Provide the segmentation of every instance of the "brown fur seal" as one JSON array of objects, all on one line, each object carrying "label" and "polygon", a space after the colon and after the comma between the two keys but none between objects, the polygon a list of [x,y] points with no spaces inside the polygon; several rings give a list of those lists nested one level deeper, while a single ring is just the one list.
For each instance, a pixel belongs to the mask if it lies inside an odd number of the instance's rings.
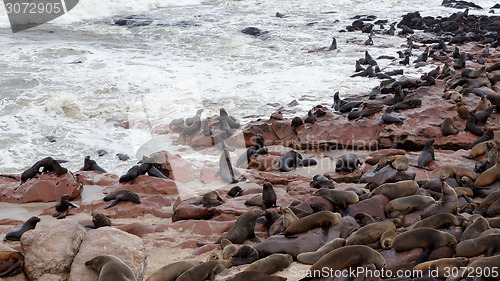
[{"label": "brown fur seal", "polygon": [[253,247],[249,245],[242,245],[228,260],[232,265],[233,266],[237,266],[245,264],[249,264],[259,259],[259,255],[256,249]]},{"label": "brown fur seal", "polygon": [[446,136],[458,134],[459,130],[454,126],[455,117],[449,117],[445,119],[439,126],[444,137],[445,136]]},{"label": "brown fur seal", "polygon": [[262,207],[263,203],[263,201],[262,194],[258,194],[260,195],[257,195],[248,199],[245,201],[245,205],[251,206],[255,206]]},{"label": "brown fur seal", "polygon": [[413,195],[404,197],[394,199],[388,202],[388,203],[385,207],[385,212],[387,217],[389,217],[389,214],[394,211],[404,211],[408,213],[418,210],[426,206],[435,202],[433,198],[429,196],[417,195]]},{"label": "brown fur seal", "polygon": [[345,154],[339,157],[336,162],[336,166],[335,170],[336,172],[340,172],[344,171],[350,173],[357,169],[361,163],[357,156],[355,154],[349,153],[350,154]]},{"label": "brown fur seal", "polygon": [[428,217],[422,220],[415,224],[414,229],[419,228],[432,228],[436,229],[445,227],[450,226],[463,226],[465,225],[467,221],[465,218],[448,213],[439,213],[441,214],[436,214]]},{"label": "brown fur seal", "polygon": [[21,228],[15,231],[8,232],[4,238],[4,241],[20,241],[21,236],[27,231],[30,230],[35,229],[36,226],[39,221],[40,223],[40,218],[35,216],[33,216],[24,223],[21,227]]},{"label": "brown fur seal", "polygon": [[476,209],[476,213],[478,213],[484,216],[486,215],[487,211],[492,204],[499,200],[500,200],[500,190],[495,190],[495,191],[491,193],[483,199],[479,206]]},{"label": "brown fur seal", "polygon": [[293,257],[288,254],[272,254],[272,255],[256,261],[250,264],[244,271],[258,272],[271,275],[286,268],[291,265],[293,261]]},{"label": "brown fur seal", "polygon": [[380,194],[387,196],[391,200],[402,197],[413,195],[419,186],[415,181],[411,180],[404,180],[406,181],[401,181],[394,183],[386,183],[379,186],[372,191],[371,191],[369,196],[370,198],[375,195]]},{"label": "brown fur seal", "polygon": [[422,151],[419,155],[417,162],[418,163],[416,167],[425,169],[429,170],[433,170],[432,169],[425,167],[427,166],[435,159],[433,143],[434,143],[434,139],[429,139],[426,143]]},{"label": "brown fur seal", "polygon": [[111,222],[109,218],[108,218],[103,214],[101,213],[97,213],[93,215],[92,218],[93,225],[87,225],[84,227],[96,229],[101,227],[110,226],[111,226]]},{"label": "brown fur seal", "polygon": [[404,155],[392,155],[394,156],[389,156],[381,158],[377,165],[378,165],[375,171],[377,171],[389,164],[395,169],[399,171],[404,171],[408,168],[409,164],[408,158]]},{"label": "brown fur seal", "polygon": [[423,211],[421,215],[422,218],[426,218],[436,214],[443,213],[449,213],[456,214],[458,206],[458,198],[456,193],[454,189],[445,182],[442,182],[442,195],[439,201],[436,202],[436,204],[432,204]]},{"label": "brown fur seal", "polygon": [[436,277],[443,279],[447,279],[446,273],[451,271],[455,268],[459,269],[468,265],[469,259],[462,257],[457,257],[455,258],[443,258],[422,263],[419,264],[413,267],[412,271],[419,271],[424,273],[430,270],[437,270],[438,275]]},{"label": "brown fur seal", "polygon": [[497,157],[495,165],[479,175],[475,181],[474,185],[477,187],[487,186],[492,184],[500,179],[500,157]]},{"label": "brown fur seal", "polygon": [[313,193],[313,195],[320,196],[321,196],[327,199],[334,204],[334,205],[343,209],[347,209],[348,205],[353,204],[359,202],[359,198],[357,194],[355,192],[351,191],[339,190],[335,190],[324,188],[320,188],[320,189]]},{"label": "brown fur seal", "polygon": [[99,277],[98,281],[134,281],[136,280],[135,276],[133,272],[127,264],[117,257],[110,255],[100,255],[84,263],[87,267],[91,268],[99,273]]},{"label": "brown fur seal", "polygon": [[272,184],[266,181],[263,185],[262,197],[263,201],[262,207],[264,210],[268,208],[275,207],[276,207],[276,202],[277,198],[276,193],[273,188]]},{"label": "brown fur seal", "polygon": [[84,166],[80,169],[83,171],[98,171],[103,173],[107,173],[106,170],[105,170],[98,165],[95,160],[91,160],[89,155],[84,158]]},{"label": "brown fur seal", "polygon": [[235,254],[239,247],[227,239],[226,238],[222,238],[221,240],[222,254],[222,258],[226,260],[228,260]]},{"label": "brown fur seal", "polygon": [[480,216],[480,217],[476,218],[473,223],[468,226],[464,231],[461,237],[461,241],[464,241],[470,239],[474,239],[478,237],[481,233],[489,229],[490,227],[488,221],[484,218]]},{"label": "brown fur seal", "polygon": [[482,110],[486,110],[489,105],[489,104],[488,100],[486,96],[481,96],[481,97],[478,102],[474,110],[473,109],[473,113],[476,113]]},{"label": "brown fur seal", "polygon": [[351,234],[346,240],[346,245],[367,245],[375,242],[380,239],[380,236],[385,232],[389,230],[395,230],[396,228],[393,222],[389,220],[379,222],[375,222],[367,225],[360,228],[356,231]]},{"label": "brown fur seal", "polygon": [[475,145],[471,148],[471,151],[468,156],[462,156],[466,158],[472,159],[485,154],[488,152],[488,148],[487,145],[488,143],[493,144],[500,145],[500,140],[496,139],[492,140],[491,140],[479,143]]},{"label": "brown fur seal", "polygon": [[22,272],[24,267],[24,256],[20,252],[14,251],[10,251],[6,250],[4,251],[0,251],[0,277],[7,277],[14,276]]},{"label": "brown fur seal", "polygon": [[256,242],[260,242],[255,236],[254,230],[257,218],[265,214],[261,209],[253,209],[248,211],[241,215],[237,220],[235,224],[227,233],[224,237],[233,243],[238,244],[243,244],[244,241],[248,239]]},{"label": "brown fur seal", "polygon": [[76,206],[69,202],[70,198],[69,195],[65,194],[61,196],[61,201],[56,204],[55,209],[57,212],[58,213],[54,216],[59,216],[64,213],[70,208],[68,207],[76,207]]},{"label": "brown fur seal", "polygon": [[456,103],[457,107],[457,112],[460,117],[461,118],[465,120],[467,119],[469,115],[469,111],[466,105],[462,102],[458,102]]},{"label": "brown fur seal", "polygon": [[281,207],[280,209],[283,215],[283,225],[285,229],[291,224],[299,219],[291,210],[290,208],[286,207]]},{"label": "brown fur seal", "polygon": [[366,163],[372,165],[374,165],[378,163],[381,159],[389,156],[398,155],[404,155],[404,151],[391,151],[384,154],[368,158],[365,162]]},{"label": "brown fur seal", "polygon": [[42,172],[53,172],[59,176],[68,172],[69,171],[65,168],[61,167],[59,163],[51,157],[47,157],[37,162],[31,167],[22,173],[21,177],[21,181],[24,182],[34,177],[38,174],[40,173],[40,168],[43,168]]},{"label": "brown fur seal", "polygon": [[150,275],[146,281],[175,281],[181,274],[190,269],[203,263],[199,261],[178,261],[180,262],[175,262],[165,266],[157,270]]},{"label": "brown fur seal", "polygon": [[477,139],[471,144],[470,148],[471,148],[480,143],[488,141],[493,140],[494,136],[494,131],[491,129],[487,129],[483,132],[485,133]]},{"label": "brown fur seal", "polygon": [[232,265],[227,261],[222,261],[208,261],[204,263],[187,270],[178,277],[175,281],[203,281],[208,279],[211,280],[215,280],[215,276],[223,270],[230,267]]},{"label": "brown fur seal", "polygon": [[480,255],[484,253],[489,256],[500,251],[500,233],[495,235],[485,236],[483,237],[461,241],[456,247],[456,256],[469,257],[474,257]]},{"label": "brown fur seal", "polygon": [[287,152],[283,154],[279,161],[279,171],[282,172],[289,172],[293,170],[298,167],[303,167],[312,166],[317,164],[316,160],[312,159],[303,159],[301,155],[297,152],[292,150]]},{"label": "brown fur seal", "polygon": [[140,197],[135,193],[131,191],[125,190],[119,190],[108,195],[103,198],[103,201],[107,202],[113,200],[114,200],[112,203],[105,207],[103,209],[107,209],[123,201],[129,201],[138,204],[142,203],[141,202]]},{"label": "brown fur seal", "polygon": [[392,248],[392,245],[394,240],[397,235],[396,231],[394,230],[387,230],[381,235],[380,240],[380,245],[382,249],[386,249],[387,250]]},{"label": "brown fur seal", "polygon": [[[497,256],[489,257],[483,257],[476,260],[467,266],[473,270],[468,270],[465,272],[471,272],[471,275],[468,277],[476,277],[480,278],[491,277],[494,279],[498,278],[498,267],[500,263],[500,255],[495,255]],[[497,274],[493,273],[497,271]],[[480,270],[477,269],[482,269]]]},{"label": "brown fur seal", "polygon": [[316,175],[313,177],[313,181],[310,184],[311,187],[316,188],[326,187],[332,189],[336,188],[335,187],[335,182],[332,180],[323,175]]},{"label": "brown fur seal", "polygon": [[219,195],[219,193],[217,190],[213,190],[204,194],[202,198],[202,203],[203,207],[211,207],[220,205],[224,202]]},{"label": "brown fur seal", "polygon": [[240,186],[236,186],[232,187],[228,192],[228,196],[230,197],[234,197],[232,198],[239,196],[240,194],[243,190]]},{"label": "brown fur seal", "polygon": [[418,259],[416,264],[426,261],[432,250],[445,246],[453,248],[458,244],[454,236],[448,233],[442,232],[438,230],[430,228],[420,228],[407,231],[397,235],[393,242],[393,247],[397,252],[406,251],[416,248],[423,248],[424,250],[421,255]]},{"label": "brown fur seal", "polygon": [[334,272],[340,270],[350,267],[362,266],[363,265],[373,263],[378,271],[386,267],[386,263],[385,260],[381,254],[369,247],[364,245],[351,245],[349,246],[344,246],[332,251],[324,256],[314,264],[313,264],[309,270],[310,274],[299,280],[302,281],[311,280],[327,276],[322,276],[324,268],[328,268]]},{"label": "brown fur seal", "polygon": [[441,168],[439,178],[443,181],[449,178],[455,178],[459,182],[461,177],[466,176],[474,180],[476,180],[476,175],[473,171],[469,169],[464,167],[448,165],[445,165]]},{"label": "brown fur seal", "polygon": [[258,272],[248,271],[243,271],[230,278],[223,280],[226,281],[286,281],[287,279],[288,278],[277,276],[273,276],[266,274]]},{"label": "brown fur seal", "polygon": [[354,218],[360,226],[362,226],[375,222],[375,220],[372,216],[368,214],[363,212],[358,212],[354,217]]},{"label": "brown fur seal", "polygon": [[306,252],[302,253],[297,256],[297,260],[302,263],[305,264],[311,265],[315,263],[325,255],[332,251],[341,247],[345,245],[346,241],[345,239],[341,238],[336,238],[332,240],[325,244],[320,248],[314,252]]},{"label": "brown fur seal", "polygon": [[284,232],[285,236],[290,236],[299,233],[305,232],[318,227],[322,227],[323,229],[327,229],[336,224],[340,221],[341,217],[340,213],[334,213],[330,211],[320,211],[322,212],[315,213],[308,216],[300,219],[292,223]]},{"label": "brown fur seal", "polygon": [[500,228],[500,217],[497,217],[493,218],[488,218],[488,222],[490,226],[490,227],[495,228]]}]

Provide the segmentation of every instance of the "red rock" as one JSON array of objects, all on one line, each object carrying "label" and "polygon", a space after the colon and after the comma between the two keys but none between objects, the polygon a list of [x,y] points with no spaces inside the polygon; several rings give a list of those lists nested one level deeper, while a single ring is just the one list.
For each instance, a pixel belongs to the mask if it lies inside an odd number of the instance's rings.
[{"label": "red rock", "polygon": [[248,168],[257,170],[262,171],[277,171],[279,167],[279,163],[281,156],[276,155],[269,153],[268,154],[260,155],[254,158],[251,158],[249,165],[248,163]]},{"label": "red rock", "polygon": [[208,244],[206,245],[205,245],[192,252],[191,256],[192,255],[194,257],[211,251],[221,246],[218,244]]},{"label": "red rock", "polygon": [[68,172],[64,175],[58,176],[54,174],[50,174],[44,173],[36,176],[19,185],[21,182],[7,177],[0,177],[0,202],[19,203],[42,202],[53,202],[60,201],[62,194],[68,194],[71,198],[75,198],[79,196],[83,185],[76,181],[72,174]]},{"label": "red rock", "polygon": [[178,183],[172,180],[148,176],[146,175],[141,175],[136,178],[134,183],[132,185],[130,182],[117,184],[109,186],[104,191],[109,193],[121,190],[128,190],[137,193],[156,194],[175,195],[179,194],[177,189]]},{"label": "red rock", "polygon": [[391,200],[384,195],[379,195],[372,196],[372,198],[360,201],[357,203],[349,205],[349,210],[352,217],[361,212],[367,213],[372,216],[380,217],[381,218],[385,217],[385,213],[384,209],[386,204]]},{"label": "red rock", "polygon": [[204,166],[204,167],[201,168],[200,175],[200,179],[203,184],[209,184],[214,182],[217,180],[215,176],[216,173],[218,169],[216,169],[209,167]]},{"label": "red rock", "polygon": [[193,205],[188,203],[195,200],[186,200],[188,201],[183,201],[176,207],[174,207],[174,212],[172,218],[173,222],[181,220],[194,219],[210,219],[220,214],[220,211],[213,207],[209,208],[206,208],[201,205]]},{"label": "red rock", "polygon": [[155,165],[161,172],[169,178],[176,181],[181,183],[185,183],[193,181],[197,176],[199,174],[199,170],[190,162],[185,160],[179,156],[171,154],[165,151],[161,151],[151,155],[151,156],[156,164]]},{"label": "red rock", "polygon": [[332,172],[324,173],[326,174],[324,175],[338,183],[342,182],[349,183],[355,183],[359,182],[360,177],[369,169],[370,165],[366,164],[363,164],[360,166],[354,171],[350,173],[345,173],[341,172],[337,173],[338,172]]},{"label": "red rock", "polygon": [[86,185],[91,185],[108,186],[114,183],[118,183],[119,177],[118,175],[112,174],[107,174],[96,171],[78,171],[73,175],[75,175],[80,183]]},{"label": "red rock", "polygon": [[310,197],[310,194],[314,193],[317,189],[310,186],[310,181],[292,181],[294,182],[290,182],[287,186],[287,193],[292,196],[300,200],[304,200]]},{"label": "red rock", "polygon": [[121,230],[137,236],[142,237],[150,233],[154,233],[155,229],[151,224],[143,222],[136,222],[128,224],[115,227]]}]

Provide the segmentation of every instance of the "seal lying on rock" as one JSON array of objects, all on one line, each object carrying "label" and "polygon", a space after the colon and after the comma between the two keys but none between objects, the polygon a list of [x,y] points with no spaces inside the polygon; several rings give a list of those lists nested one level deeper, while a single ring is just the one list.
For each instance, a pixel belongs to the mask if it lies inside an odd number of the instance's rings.
[{"label": "seal lying on rock", "polygon": [[115,256],[109,255],[100,255],[84,263],[87,267],[91,268],[99,273],[99,281],[136,281],[135,275],[128,265],[126,264],[120,259]]},{"label": "seal lying on rock", "polygon": [[123,201],[129,201],[138,204],[142,203],[141,202],[140,197],[135,193],[131,191],[125,190],[119,190],[108,195],[103,198],[103,201],[107,202],[113,200],[114,200],[112,203],[105,207],[103,209],[107,209]]},{"label": "seal lying on rock", "polygon": [[24,256],[20,252],[14,251],[0,251],[0,277],[7,277],[14,276],[22,272],[24,267]]},{"label": "seal lying on rock", "polygon": [[40,168],[43,168],[42,172],[53,172],[59,176],[68,172],[69,171],[65,168],[61,167],[59,163],[51,157],[47,157],[37,162],[31,167],[22,173],[21,177],[21,181],[24,182],[34,177],[38,174],[40,173]]},{"label": "seal lying on rock", "polygon": [[357,156],[355,154],[349,153],[350,154],[345,154],[341,156],[337,159],[335,171],[338,172],[344,171],[350,173],[357,169],[361,163]]}]

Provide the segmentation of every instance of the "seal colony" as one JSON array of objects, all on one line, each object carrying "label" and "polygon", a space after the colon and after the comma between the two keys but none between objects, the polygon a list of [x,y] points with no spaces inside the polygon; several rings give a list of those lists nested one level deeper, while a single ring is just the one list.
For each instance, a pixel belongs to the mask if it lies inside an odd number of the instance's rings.
[{"label": "seal colony", "polygon": [[[361,267],[396,270],[401,269],[431,270],[436,268],[468,266],[482,268],[498,265],[500,214],[499,102],[498,73],[500,67],[498,29],[492,24],[498,17],[482,18],[470,15],[466,10],[441,19],[422,18],[418,12],[405,15],[399,25],[393,24],[386,31],[375,30],[370,17],[359,17],[346,29],[372,33],[368,42],[376,44],[376,32],[394,33],[398,27],[401,35],[414,34],[414,29],[426,30],[427,34],[409,35],[407,47],[400,58],[380,58],[411,66],[438,65],[418,79],[401,75],[403,71],[386,69],[382,72],[376,60],[367,52],[356,64],[357,76],[381,79],[380,86],[354,100],[342,100],[336,92],[333,107],[320,105],[308,110],[307,116],[285,119],[279,111],[267,121],[252,121],[243,127],[222,108],[219,115],[202,121],[200,109],[193,118],[174,120],[170,123],[171,135],[180,137],[178,142],[196,147],[196,141],[202,138],[217,148],[218,163],[210,176],[219,176],[225,187],[205,192],[202,197],[183,200],[178,196],[168,197],[175,200],[172,218],[175,226],[188,222],[203,222],[201,238],[195,253],[210,252],[210,261],[185,260],[163,265],[145,280],[204,280],[228,273],[227,267],[234,275],[225,280],[286,280],[278,275],[296,261],[305,264],[311,273],[325,267],[334,270]],[[161,164],[145,161],[114,180],[118,188],[102,199],[112,203],[92,202],[87,210],[72,204],[68,195],[59,196],[55,211],[70,216],[72,212],[93,213],[91,228],[112,228],[109,217],[124,209],[147,210],[152,197],[165,199],[168,195],[146,192],[139,179],[155,177],[158,182],[170,182]],[[139,280],[130,266],[114,255],[100,255],[86,261],[86,266],[100,273],[99,280]],[[49,156],[37,162],[20,176],[4,177],[18,184],[16,190],[47,175],[59,179],[70,172]],[[380,150],[368,155],[350,153],[341,155],[324,174],[306,174],[307,170],[320,165],[324,155],[320,149],[341,149],[349,140],[351,148],[373,148],[373,142]],[[7,276],[21,272],[20,254],[2,254],[0,258],[0,274]],[[40,218],[34,217],[21,226],[17,225],[8,231],[5,240],[22,242],[22,234],[37,228]],[[243,131],[244,141],[247,147],[243,154],[232,156],[232,142],[239,129]],[[86,156],[82,172],[102,174],[106,171]],[[270,145],[285,145],[294,149],[278,155]],[[298,148],[315,148],[313,157],[304,159]],[[291,280],[317,280],[322,276],[308,275]],[[346,137],[343,131],[344,126],[351,129]],[[410,59],[414,51],[419,54],[416,60]],[[471,41],[477,45],[459,45]]]}]

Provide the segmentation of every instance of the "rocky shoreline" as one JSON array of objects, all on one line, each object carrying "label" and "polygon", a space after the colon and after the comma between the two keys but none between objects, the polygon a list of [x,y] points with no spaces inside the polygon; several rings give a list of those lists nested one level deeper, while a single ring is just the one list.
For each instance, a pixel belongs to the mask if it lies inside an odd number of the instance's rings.
[{"label": "rocky shoreline", "polygon": [[[120,175],[107,174],[96,171],[75,171],[62,174],[42,173],[22,182],[21,175],[0,175],[0,202],[23,204],[38,202],[46,203],[30,213],[43,219],[35,228],[24,233],[20,241],[5,241],[0,244],[0,274],[13,264],[19,274],[1,280],[97,280],[97,273],[85,266],[85,262],[100,254],[116,255],[128,265],[138,280],[146,280],[153,272],[170,263],[185,260],[223,259],[221,245],[212,243],[234,227],[239,217],[253,209],[260,209],[262,204],[250,207],[247,201],[263,193],[263,183],[272,183],[277,199],[275,205],[290,208],[298,219],[319,211],[335,212],[343,216],[335,224],[287,237],[283,235],[285,219],[281,216],[269,218],[282,212],[278,207],[267,208],[265,221],[258,220],[253,229],[260,243],[245,241],[257,251],[260,259],[275,253],[290,254],[296,262],[275,275],[298,281],[297,271],[305,272],[311,267],[296,261],[298,254],[315,251],[329,242],[339,238],[350,240],[355,231],[369,225],[363,218],[372,218],[371,224],[390,221],[401,212],[405,216],[393,227],[397,236],[411,231],[432,208],[468,220],[458,225],[440,225],[437,229],[454,237],[456,245],[399,250],[381,245],[378,237],[365,243],[383,257],[386,269],[393,271],[413,269],[417,260],[427,251],[426,261],[466,257],[463,267],[482,260],[485,256],[499,253],[499,177],[484,185],[473,181],[486,170],[479,169],[477,162],[486,159],[500,146],[491,141],[500,139],[500,87],[500,50],[497,41],[487,39],[497,31],[493,23],[497,18],[479,19],[485,23],[477,27],[478,18],[467,15],[465,11],[440,20],[422,18],[417,14],[406,16],[398,27],[409,34],[411,29],[422,29],[435,35],[416,35],[407,47],[415,53],[425,52],[425,63],[439,68],[436,76],[422,71],[420,79],[405,77],[381,79],[381,86],[368,93],[337,100],[336,104],[357,103],[343,113],[328,104],[322,104],[312,108],[308,116],[299,116],[301,124],[282,116],[295,105],[281,108],[268,119],[249,121],[242,129],[225,128],[220,115],[199,121],[210,125],[210,134],[198,133],[187,135],[186,126],[157,125],[155,132],[179,137],[173,142],[188,145],[213,158],[219,158],[221,151],[213,148],[218,145],[226,149],[243,144],[245,148],[255,147],[257,138],[263,137],[268,152],[250,154],[247,165],[234,168],[242,175],[233,175],[239,182],[225,183],[220,176],[215,176],[221,165],[207,162],[202,165],[167,152],[158,152],[153,155],[155,167],[169,179],[140,175],[132,181],[121,182]],[[383,184],[410,180],[419,186],[411,195],[432,197],[434,202],[424,209],[396,208],[387,194],[376,194],[372,191]],[[300,150],[303,158],[313,159],[318,165],[297,168],[291,172],[280,172],[282,153],[292,149]],[[104,196],[121,190],[131,191],[140,195],[140,203],[122,202],[110,208],[100,199]],[[355,193],[357,199],[345,206],[315,193],[323,186],[335,190]],[[485,135],[473,134],[467,126],[469,116],[460,116],[460,106],[476,114],[483,110],[491,110],[484,125],[474,123]],[[337,159],[347,151],[357,155],[362,164],[352,172],[336,171]],[[459,252],[459,245],[468,239],[480,239],[482,231],[490,240],[479,253]],[[426,143],[433,138],[436,160],[425,166],[430,170],[419,168],[419,156]],[[68,209],[64,219],[55,219],[60,215],[55,206],[66,193],[78,207]],[[23,220],[2,219],[0,223],[0,237],[22,226]],[[99,212],[112,220],[112,227],[85,228],[92,224],[91,217]],[[471,155],[472,144],[479,138],[491,143],[491,148],[469,159],[462,157]],[[216,206],[202,206],[203,194],[216,189],[222,202]],[[223,270],[216,278],[221,281],[246,269],[246,264]],[[403,168],[393,167],[390,162],[393,155],[404,155],[408,164]],[[402,120],[402,124],[381,124],[383,114],[389,114]],[[439,45],[439,37],[455,43],[454,37],[462,37],[461,45]],[[463,167],[468,173],[459,173],[457,168],[450,168],[459,176],[442,174],[451,167]],[[236,185],[244,190],[234,198],[227,193]],[[231,161],[234,165],[245,151],[239,148]],[[473,173],[472,184],[463,180],[464,175],[469,175]],[[464,35],[454,30],[453,26],[470,31]],[[370,28],[357,20],[353,27]],[[380,280],[359,275],[356,280]],[[447,118],[455,125],[450,127],[442,125]],[[497,153],[494,159],[489,168],[498,166]],[[375,265],[367,261],[364,268],[375,269]],[[451,55],[454,47],[459,50],[455,59]],[[442,62],[438,59],[447,54],[451,56]],[[486,108],[477,105],[487,99]],[[476,228],[480,229],[474,236],[469,233]],[[399,68],[398,59],[394,58],[394,66]],[[322,175],[323,179],[318,182],[316,175]],[[401,108],[389,112],[388,107]],[[451,200],[444,195],[452,193]],[[19,252],[24,255],[20,263]]]}]

